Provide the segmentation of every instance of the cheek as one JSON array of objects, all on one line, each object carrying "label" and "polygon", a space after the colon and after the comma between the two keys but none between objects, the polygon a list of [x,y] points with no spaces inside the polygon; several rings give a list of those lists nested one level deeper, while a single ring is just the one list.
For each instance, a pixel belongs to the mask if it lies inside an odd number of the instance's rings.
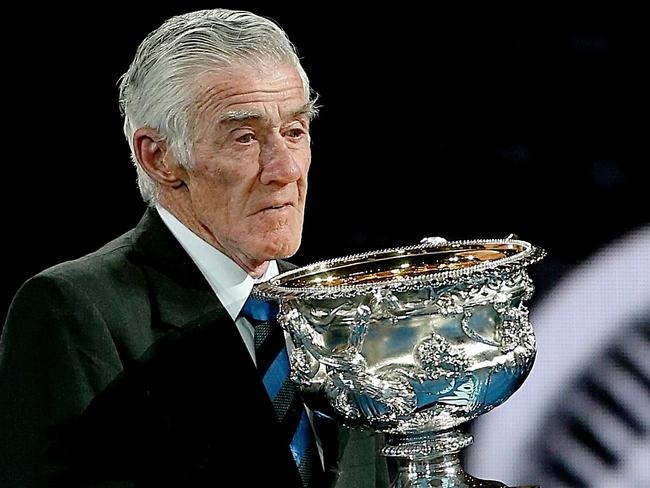
[{"label": "cheek", "polygon": [[205,177],[192,181],[188,187],[192,200],[192,205],[197,209],[205,210],[221,206],[226,203],[227,193],[227,186],[222,184],[219,178],[208,177]]},{"label": "cheek", "polygon": [[199,177],[192,179],[188,187],[192,208],[201,224],[206,227],[215,235],[222,235],[228,232],[232,225],[231,221],[236,222],[237,208],[242,199],[237,197],[233,192],[233,185],[221,171],[215,171],[210,173],[206,172]]},{"label": "cheek", "polygon": [[305,179],[310,168],[311,160],[311,148],[308,144],[307,147],[303,148],[300,153],[299,160],[303,169],[303,172]]},{"label": "cheek", "polygon": [[242,200],[236,195],[243,192],[244,183],[248,177],[243,170],[247,167],[237,159],[236,155],[217,150],[214,155],[204,151],[197,155],[189,186],[194,201],[202,207],[222,208],[231,205],[231,202],[235,202]]}]

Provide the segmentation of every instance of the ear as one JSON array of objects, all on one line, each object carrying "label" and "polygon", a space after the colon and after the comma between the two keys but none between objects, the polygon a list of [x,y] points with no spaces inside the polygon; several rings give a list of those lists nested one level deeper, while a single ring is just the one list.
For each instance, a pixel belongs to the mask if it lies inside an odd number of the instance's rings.
[{"label": "ear", "polygon": [[133,137],[133,145],[135,154],[139,164],[150,177],[158,183],[162,185],[174,188],[178,188],[185,183],[186,173],[184,169],[177,164],[168,148],[166,140],[161,137],[157,130],[148,127],[144,127],[136,130]]}]

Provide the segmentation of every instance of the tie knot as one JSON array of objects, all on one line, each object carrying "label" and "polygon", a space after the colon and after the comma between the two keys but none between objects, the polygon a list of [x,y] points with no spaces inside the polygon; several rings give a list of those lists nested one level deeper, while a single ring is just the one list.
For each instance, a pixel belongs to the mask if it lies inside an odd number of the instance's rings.
[{"label": "tie knot", "polygon": [[279,309],[277,301],[259,299],[252,296],[249,296],[242,309],[241,314],[242,315],[251,321],[272,321],[276,319]]}]

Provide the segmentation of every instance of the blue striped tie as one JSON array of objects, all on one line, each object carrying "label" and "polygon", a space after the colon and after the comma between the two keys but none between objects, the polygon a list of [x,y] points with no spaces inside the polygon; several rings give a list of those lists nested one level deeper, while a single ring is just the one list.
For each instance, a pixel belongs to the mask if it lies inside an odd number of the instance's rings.
[{"label": "blue striped tie", "polygon": [[284,334],[276,319],[278,308],[277,302],[260,300],[250,296],[244,305],[241,314],[254,326],[254,340],[257,368],[274,408],[284,440],[288,443],[304,487],[312,486],[318,477],[317,473],[321,470],[313,432],[306,412],[295,385],[289,378],[289,363]]}]

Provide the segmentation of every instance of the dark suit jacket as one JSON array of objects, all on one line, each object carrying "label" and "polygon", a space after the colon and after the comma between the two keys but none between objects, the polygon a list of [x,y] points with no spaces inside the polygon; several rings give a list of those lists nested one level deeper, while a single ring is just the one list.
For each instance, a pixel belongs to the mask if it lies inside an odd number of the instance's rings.
[{"label": "dark suit jacket", "polygon": [[[179,487],[226,486],[225,478],[234,475],[238,486],[299,486],[288,448],[277,441],[272,407],[237,329],[195,265],[157,215],[150,208],[136,228],[88,256],[47,269],[24,284],[12,303],[0,344],[0,486],[7,488],[51,486],[151,487],[174,486]],[[357,488],[387,486],[385,464],[376,453],[376,439],[368,433],[341,429],[321,418],[315,418],[316,427],[323,444],[328,477],[324,485]]]}]

